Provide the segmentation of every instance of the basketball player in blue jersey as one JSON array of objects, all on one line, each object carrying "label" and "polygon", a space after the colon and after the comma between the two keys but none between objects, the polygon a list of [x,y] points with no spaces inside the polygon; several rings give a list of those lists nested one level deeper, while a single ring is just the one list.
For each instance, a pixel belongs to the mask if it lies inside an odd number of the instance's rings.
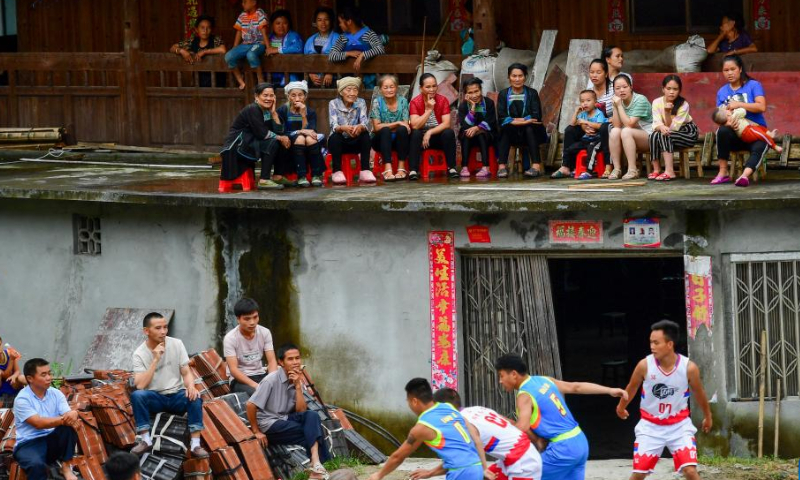
[{"label": "basketball player in blue jersey", "polygon": [[417,423],[410,431],[407,439],[389,458],[380,471],[372,474],[368,480],[380,480],[392,472],[423,443],[430,447],[443,461],[443,466],[446,471],[446,480],[481,480],[485,477],[489,480],[495,480],[495,476],[487,467],[484,449],[478,432],[462,416],[455,407],[447,403],[438,403],[434,402],[432,389],[428,381],[422,378],[413,378],[405,387],[409,407],[418,417]]},{"label": "basketball player in blue jersey", "polygon": [[564,399],[563,394],[603,394],[628,399],[628,393],[623,389],[607,387],[591,383],[581,382],[566,382],[546,377],[529,375],[527,365],[519,355],[507,354],[498,358],[495,364],[501,386],[508,392],[518,391],[516,397],[517,421],[516,425],[519,429],[528,433],[531,438],[541,449],[546,444],[542,452],[542,480],[585,480],[585,469],[589,451],[587,439],[570,412]]}]

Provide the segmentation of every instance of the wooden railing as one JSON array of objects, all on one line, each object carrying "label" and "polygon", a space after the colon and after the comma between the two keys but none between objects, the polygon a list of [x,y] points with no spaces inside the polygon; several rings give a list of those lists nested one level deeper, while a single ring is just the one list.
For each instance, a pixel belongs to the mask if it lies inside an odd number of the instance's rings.
[{"label": "wooden railing", "polygon": [[[0,111],[8,113],[0,116],[0,127],[39,127],[68,126],[78,140],[90,142],[109,142],[133,145],[213,150],[219,147],[232,120],[241,108],[253,100],[254,72],[247,69],[248,88],[240,91],[221,56],[207,57],[195,65],[186,64],[182,58],[172,54],[139,52],[132,61],[123,53],[42,53],[0,54]],[[343,75],[353,74],[352,61],[334,65],[321,55],[284,55],[263,60],[262,69],[269,80],[269,72],[328,72]],[[384,55],[363,63],[360,73],[394,73],[410,79],[419,64],[419,57],[412,55]],[[327,132],[327,103],[337,95],[334,88],[310,90],[309,105],[317,110],[319,131]],[[198,80],[208,71],[215,87],[201,88]],[[444,57],[458,65],[462,57],[450,55]],[[283,101],[283,91],[278,89],[279,101]],[[368,99],[372,92],[363,92]]]}]

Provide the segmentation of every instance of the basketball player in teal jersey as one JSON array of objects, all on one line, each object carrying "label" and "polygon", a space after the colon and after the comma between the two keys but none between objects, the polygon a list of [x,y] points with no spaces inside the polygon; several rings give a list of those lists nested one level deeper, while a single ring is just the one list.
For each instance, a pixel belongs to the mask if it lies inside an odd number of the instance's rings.
[{"label": "basketball player in teal jersey", "polygon": [[424,442],[443,460],[443,466],[446,471],[446,480],[481,480],[485,477],[490,480],[495,480],[495,476],[487,467],[483,446],[478,432],[461,415],[456,408],[447,403],[434,403],[432,389],[428,381],[422,378],[413,378],[405,387],[409,408],[419,417],[417,423],[410,431],[407,439],[389,458],[380,471],[371,475],[368,480],[380,480],[393,471]]},{"label": "basketball player in teal jersey", "polygon": [[542,376],[532,376],[528,374],[528,368],[521,356],[510,354],[499,357],[495,364],[501,386],[508,392],[516,390],[517,426],[520,430],[529,432],[531,439],[541,447],[545,440],[547,444],[542,453],[542,480],[584,480],[586,463],[589,451],[587,439],[570,412],[562,394],[607,394],[614,397],[628,398],[628,393],[623,389],[607,387],[591,383],[581,382],[565,382]]}]

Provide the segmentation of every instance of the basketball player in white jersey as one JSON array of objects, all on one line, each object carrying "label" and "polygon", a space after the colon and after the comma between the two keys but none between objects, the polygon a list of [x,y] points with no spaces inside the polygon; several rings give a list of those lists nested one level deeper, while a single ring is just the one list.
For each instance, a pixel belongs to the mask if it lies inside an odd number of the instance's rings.
[{"label": "basketball player in white jersey", "polygon": [[[651,325],[650,344],[652,354],[639,362],[626,389],[631,400],[643,382],[641,393],[641,419],[635,429],[634,459],[632,480],[642,480],[653,471],[665,447],[669,449],[673,457],[675,470],[682,473],[687,480],[700,480],[697,470],[696,429],[692,423],[689,410],[689,397],[693,394],[704,415],[702,430],[708,434],[712,426],[712,415],[697,365],[686,357],[675,352],[675,344],[679,334],[679,327],[675,322],[663,320]],[[626,408],[629,402],[621,398],[616,410],[620,418],[627,419],[629,415]]]},{"label": "basketball player in white jersey", "polygon": [[[542,475],[542,461],[539,452],[530,441],[527,435],[515,427],[514,423],[493,410],[483,407],[473,407],[461,408],[461,400],[457,391],[449,388],[443,388],[434,393],[434,401],[441,403],[448,403],[454,406],[471,425],[477,429],[484,447],[485,453],[497,460],[488,469],[496,475],[496,480],[540,480]],[[418,470],[411,474],[411,480],[416,480],[444,474],[444,469],[440,466],[429,470]]]}]

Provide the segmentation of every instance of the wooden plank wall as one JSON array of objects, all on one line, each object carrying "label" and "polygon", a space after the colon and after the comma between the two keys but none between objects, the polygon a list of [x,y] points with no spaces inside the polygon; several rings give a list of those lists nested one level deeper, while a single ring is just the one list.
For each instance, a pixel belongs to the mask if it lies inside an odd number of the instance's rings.
[{"label": "wooden plank wall", "polygon": [[[17,0],[17,16],[20,52],[118,52],[123,50],[122,15],[121,2],[105,0],[55,1],[51,0],[45,1]],[[140,47],[144,52],[165,52],[177,41],[181,39],[183,24],[181,2],[176,0],[138,0],[142,36]],[[220,35],[229,47],[233,44],[235,33],[233,26],[237,16],[241,11],[240,2],[232,3],[226,0],[205,0],[205,13],[214,16],[216,23],[215,34]],[[293,0],[287,4],[293,18],[294,27],[304,39],[315,32],[311,25],[313,12],[318,4],[318,0]],[[407,54],[420,53],[421,38],[417,36],[390,35],[389,53]],[[460,49],[460,41],[456,35],[446,32],[436,49],[445,54],[458,53]],[[438,32],[429,32],[426,44],[429,49]],[[175,7],[164,8],[165,2]],[[264,6],[267,2],[260,0],[259,4]]]},{"label": "wooden plank wall", "polygon": [[[606,26],[609,0],[518,0],[514,1],[496,1],[496,16],[500,36],[510,48],[531,49],[534,44],[532,30],[540,32],[546,29],[555,29],[559,31],[556,42],[555,53],[568,49],[570,39],[577,38],[602,39],[605,44],[616,44],[625,50],[638,49],[662,49],[674,44],[685,42],[687,34],[672,35],[656,34],[631,34],[629,29],[621,33],[609,33]],[[796,0],[770,0],[772,29],[768,31],[751,32],[761,52],[790,52],[800,50],[800,38],[793,23],[796,18],[800,17],[800,3]],[[708,43],[714,38],[714,34],[705,34]]]}]

